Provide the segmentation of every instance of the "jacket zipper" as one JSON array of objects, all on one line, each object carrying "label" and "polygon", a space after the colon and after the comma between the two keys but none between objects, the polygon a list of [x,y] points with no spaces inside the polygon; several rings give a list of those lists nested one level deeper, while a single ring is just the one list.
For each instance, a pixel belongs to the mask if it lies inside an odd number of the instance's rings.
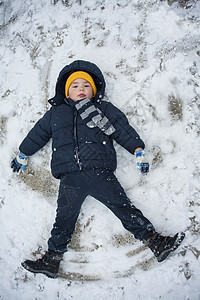
[{"label": "jacket zipper", "polygon": [[82,170],[81,161],[80,162],[79,151],[78,143],[77,130],[77,112],[75,109],[74,114],[74,133],[75,149],[75,157],[77,164],[79,168],[79,170]]}]

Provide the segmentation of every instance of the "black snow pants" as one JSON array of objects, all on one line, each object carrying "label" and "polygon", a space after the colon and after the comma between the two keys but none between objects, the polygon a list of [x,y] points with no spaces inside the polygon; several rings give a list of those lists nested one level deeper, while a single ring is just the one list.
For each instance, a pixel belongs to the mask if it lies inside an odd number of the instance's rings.
[{"label": "black snow pants", "polygon": [[88,195],[90,195],[98,200],[109,208],[121,221],[124,227],[134,235],[136,239],[143,240],[148,231],[155,229],[148,219],[144,217],[141,211],[134,206],[126,195],[124,190],[118,181],[113,172],[109,171],[100,171],[94,170],[88,171],[82,171],[72,174],[66,175],[61,177],[58,199],[58,205],[56,213],[56,219],[51,232],[51,236],[48,242],[49,249],[59,253],[63,253],[67,251],[67,247],[71,239],[80,210],[83,202]]}]

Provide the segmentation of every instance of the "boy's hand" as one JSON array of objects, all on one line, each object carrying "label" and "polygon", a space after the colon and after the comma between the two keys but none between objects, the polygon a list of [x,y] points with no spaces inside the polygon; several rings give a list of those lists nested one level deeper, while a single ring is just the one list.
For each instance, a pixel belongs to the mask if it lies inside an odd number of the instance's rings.
[{"label": "boy's hand", "polygon": [[141,172],[143,174],[147,174],[149,171],[149,164],[145,156],[145,154],[144,150],[139,150],[135,152],[136,156],[136,159],[137,167]]},{"label": "boy's hand", "polygon": [[16,157],[16,158],[13,159],[11,163],[11,167],[13,170],[13,172],[17,172],[17,174],[20,170],[24,171],[26,168],[28,161],[28,156],[25,155],[20,152],[19,153]]}]

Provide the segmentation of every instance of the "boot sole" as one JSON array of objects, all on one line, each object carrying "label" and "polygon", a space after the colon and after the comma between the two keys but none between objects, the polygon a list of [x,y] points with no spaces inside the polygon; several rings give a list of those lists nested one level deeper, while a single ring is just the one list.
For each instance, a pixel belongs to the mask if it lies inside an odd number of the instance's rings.
[{"label": "boot sole", "polygon": [[45,270],[37,270],[33,269],[30,267],[24,262],[21,263],[22,267],[23,267],[27,270],[31,272],[36,274],[37,273],[43,274],[50,278],[56,278],[58,277],[58,273],[55,274]]},{"label": "boot sole", "polygon": [[164,261],[168,256],[170,253],[174,251],[179,247],[185,236],[185,233],[183,232],[180,233],[179,234],[178,232],[177,237],[172,247],[164,251],[157,257],[157,261],[160,262]]}]

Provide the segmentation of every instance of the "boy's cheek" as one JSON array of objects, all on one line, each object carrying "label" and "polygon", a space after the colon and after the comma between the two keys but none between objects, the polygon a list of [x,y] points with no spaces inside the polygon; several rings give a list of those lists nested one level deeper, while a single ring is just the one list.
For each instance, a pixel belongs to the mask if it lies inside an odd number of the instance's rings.
[{"label": "boy's cheek", "polygon": [[76,97],[75,93],[71,92],[70,94],[69,92],[69,98],[70,98],[74,101],[76,101]]}]

